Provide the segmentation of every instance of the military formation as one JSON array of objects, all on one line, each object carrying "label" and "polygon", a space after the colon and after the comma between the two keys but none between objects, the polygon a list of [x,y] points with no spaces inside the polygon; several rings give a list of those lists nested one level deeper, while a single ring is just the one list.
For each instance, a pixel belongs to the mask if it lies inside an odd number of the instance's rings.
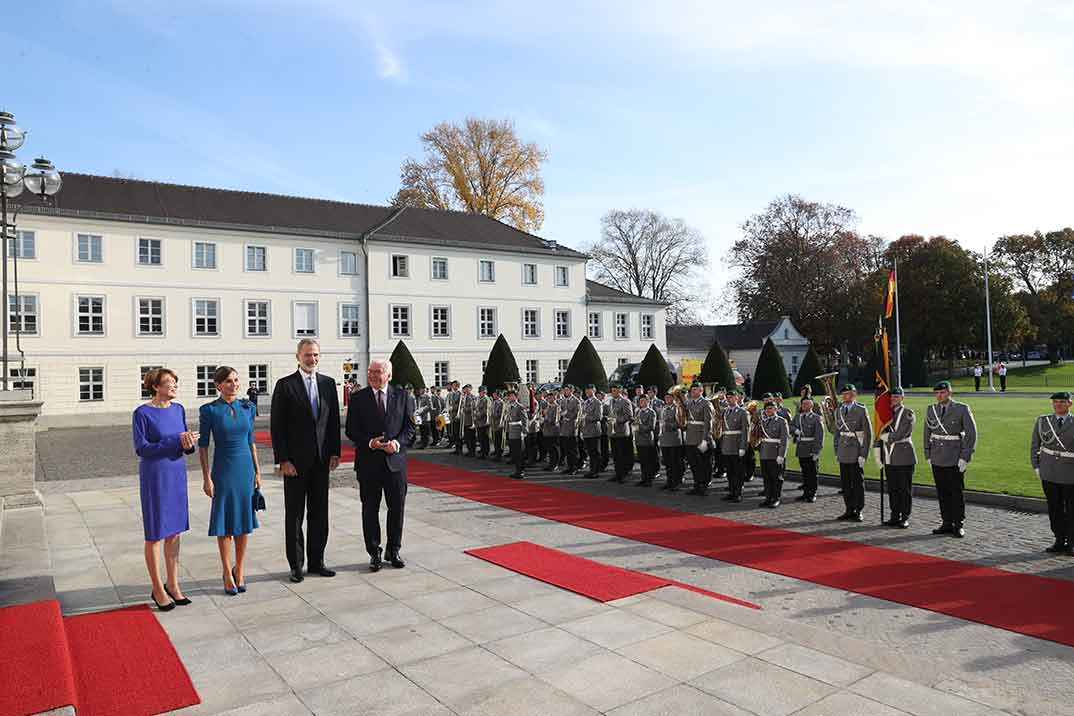
[{"label": "military formation", "polygon": [[[606,394],[593,385],[545,390],[531,386],[489,390],[452,382],[445,388],[415,390],[419,448],[448,446],[457,455],[512,464],[512,478],[525,479],[527,469],[593,479],[605,476],[611,482],[626,483],[638,465],[638,486],[655,486],[663,469],[663,491],[683,490],[688,470],[692,485],[687,494],[706,496],[715,480],[725,481],[724,501],[742,503],[744,486],[760,475],[759,506],[774,510],[784,502],[784,476],[791,451],[801,474],[799,502],[816,502],[820,466],[826,442],[830,440],[839,475],[843,509],[836,520],[864,522],[864,467],[870,454],[883,469],[890,499],[890,517],[882,524],[903,530],[910,526],[914,471],[919,459],[913,436],[919,418],[905,405],[903,389],[891,388],[892,419],[874,436],[871,410],[859,401],[857,388],[851,383],[816,400],[806,385],[792,415],[781,394],[764,394],[760,401],[749,401],[741,391],[708,385],[673,386],[661,397],[655,387],[637,387],[630,393],[613,383]],[[932,534],[965,537],[965,476],[977,444],[977,427],[970,406],[953,398],[951,384],[943,380],[933,387],[935,401],[924,410],[922,451],[936,485],[941,521]],[[1052,394],[1053,412],[1036,419],[1031,440],[1030,463],[1043,484],[1054,540],[1047,552],[1074,555],[1074,419],[1069,392]]]}]

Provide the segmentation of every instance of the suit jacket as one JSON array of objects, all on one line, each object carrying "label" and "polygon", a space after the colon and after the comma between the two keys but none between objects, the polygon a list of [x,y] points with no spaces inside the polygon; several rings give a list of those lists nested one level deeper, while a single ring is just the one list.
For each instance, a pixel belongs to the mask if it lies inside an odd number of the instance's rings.
[{"label": "suit jacket", "polygon": [[[391,473],[401,473],[405,479],[407,469],[406,452],[415,435],[414,419],[415,409],[413,396],[409,392],[388,384],[386,397],[385,414],[381,416],[372,388],[366,386],[352,398],[348,412],[345,432],[356,448],[355,468],[361,478],[385,476]],[[400,450],[392,456],[381,450],[372,450],[369,446],[370,440],[382,436],[384,441],[397,440]]]},{"label": "suit jacket", "polygon": [[270,427],[275,464],[291,462],[300,474],[311,469],[318,463],[327,464],[330,457],[341,455],[340,414],[336,384],[334,378],[316,373],[319,402],[319,416],[314,420],[303,375],[299,371],[278,380],[274,387],[271,404]]}]

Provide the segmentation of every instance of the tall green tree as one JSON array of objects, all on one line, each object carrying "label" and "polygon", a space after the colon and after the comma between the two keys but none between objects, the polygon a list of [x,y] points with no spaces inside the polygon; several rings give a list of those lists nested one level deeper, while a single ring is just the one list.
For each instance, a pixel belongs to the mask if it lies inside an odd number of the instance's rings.
[{"label": "tall green tree", "polygon": [[714,340],[705,358],[697,380],[702,383],[714,383],[726,389],[732,389],[736,387],[735,377],[728,358],[718,340]]},{"label": "tall green tree", "polygon": [[639,368],[637,383],[646,386],[656,386],[659,397],[665,395],[667,390],[675,383],[674,378],[668,367],[667,361],[655,344],[651,344]]},{"label": "tall green tree", "polygon": [[404,341],[399,340],[390,357],[392,365],[392,376],[388,383],[400,387],[409,385],[413,388],[421,388],[426,387],[422,374]]},{"label": "tall green tree", "polygon": [[805,385],[810,385],[814,396],[821,396],[825,394],[825,390],[821,381],[815,380],[816,376],[825,372],[821,364],[818,356],[812,345],[810,345],[799,368],[793,388],[795,396],[799,394]]},{"label": "tall green tree", "polygon": [[753,378],[752,391],[752,397],[759,398],[765,393],[772,393],[779,392],[785,396],[790,395],[790,386],[785,365],[778,349],[769,337],[763,346]]},{"label": "tall green tree", "polygon": [[501,389],[505,388],[507,382],[520,383],[520,378],[517,364],[507,340],[500,333],[490,352],[482,379],[482,383],[490,390]]},{"label": "tall green tree", "polygon": [[607,378],[601,359],[587,336],[583,336],[578,345],[568,365],[563,382],[578,387],[583,387],[589,384],[593,384],[600,390],[607,390]]}]

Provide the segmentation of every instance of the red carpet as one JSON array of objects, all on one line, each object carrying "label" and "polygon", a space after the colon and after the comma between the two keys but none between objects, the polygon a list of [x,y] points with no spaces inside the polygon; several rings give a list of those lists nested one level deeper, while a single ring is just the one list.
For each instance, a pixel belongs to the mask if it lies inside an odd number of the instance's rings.
[{"label": "red carpet", "polygon": [[200,701],[188,675],[165,632],[151,611],[145,606],[61,618],[59,604],[55,599],[0,609],[0,632],[3,636],[3,647],[0,651],[0,711],[3,716],[35,713],[73,704],[79,716],[149,716],[196,704]]},{"label": "red carpet", "polygon": [[465,498],[604,533],[924,609],[1074,647],[1074,582],[1014,572],[914,553],[739,522],[507,478],[410,459],[409,482]]},{"label": "red carpet", "polygon": [[674,581],[627,569],[605,564],[525,541],[465,551],[466,553],[533,578],[602,602],[610,601],[668,586],[679,586],[729,602],[758,609],[757,605]]}]

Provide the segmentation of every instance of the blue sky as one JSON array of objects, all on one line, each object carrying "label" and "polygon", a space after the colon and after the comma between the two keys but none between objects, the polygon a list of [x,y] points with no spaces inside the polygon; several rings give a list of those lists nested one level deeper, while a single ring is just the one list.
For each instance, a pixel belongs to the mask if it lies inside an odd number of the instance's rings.
[{"label": "blue sky", "polygon": [[521,135],[547,148],[544,235],[575,247],[598,236],[600,215],[612,208],[654,208],[698,227],[710,241],[714,295],[730,276],[725,259],[744,219],[788,191],[851,207],[861,216],[860,230],[895,238],[904,233],[947,234],[978,250],[999,235],[1073,224],[1074,94],[1074,2],[758,2],[585,2],[577,3],[254,1],[59,2],[19,3],[4,9],[5,105],[30,132],[23,159],[45,153],[63,170],[110,174],[116,170],[147,179],[383,203],[396,191],[401,160],[420,153],[419,134],[440,121],[475,116],[513,118]]}]

